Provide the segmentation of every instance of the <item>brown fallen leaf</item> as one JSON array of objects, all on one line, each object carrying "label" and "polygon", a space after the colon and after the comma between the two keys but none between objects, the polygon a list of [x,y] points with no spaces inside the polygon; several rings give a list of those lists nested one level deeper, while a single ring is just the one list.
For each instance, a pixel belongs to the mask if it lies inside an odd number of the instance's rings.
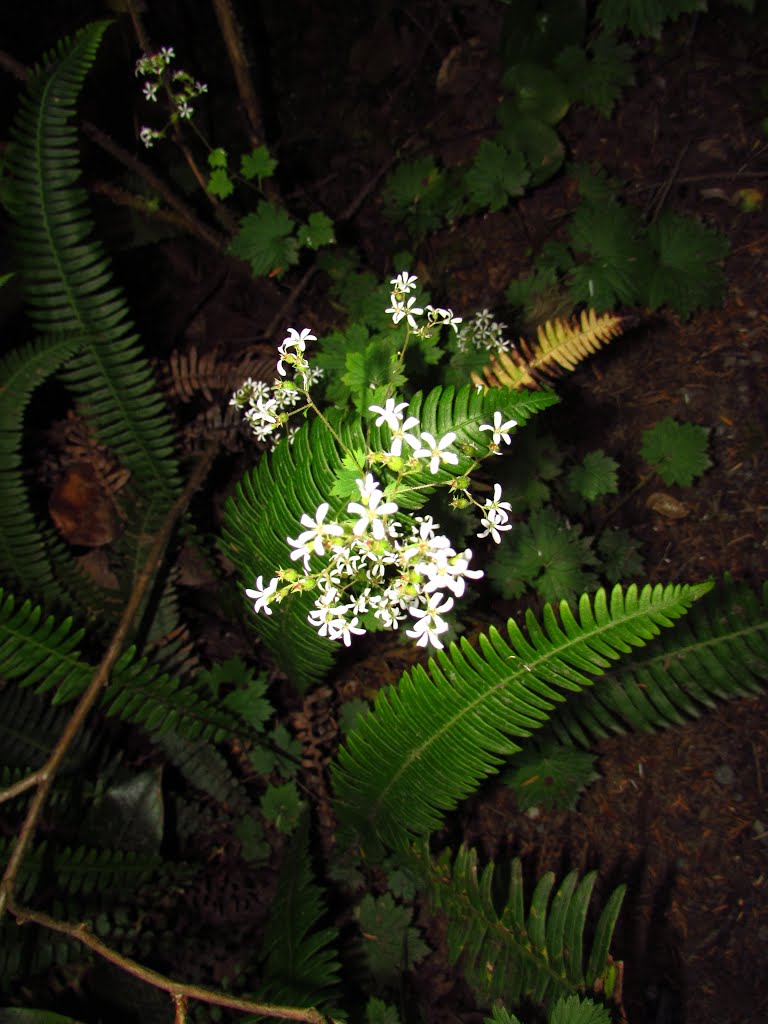
[{"label": "brown fallen leaf", "polygon": [[56,528],[64,539],[74,545],[88,547],[100,547],[113,541],[120,531],[121,525],[113,500],[101,484],[92,466],[84,462],[75,462],[68,466],[54,487],[49,500],[49,512]]},{"label": "brown fallen leaf", "polygon": [[646,507],[659,514],[667,518],[674,519],[681,519],[689,515],[690,510],[688,506],[668,493],[662,492],[654,492],[646,499]]}]

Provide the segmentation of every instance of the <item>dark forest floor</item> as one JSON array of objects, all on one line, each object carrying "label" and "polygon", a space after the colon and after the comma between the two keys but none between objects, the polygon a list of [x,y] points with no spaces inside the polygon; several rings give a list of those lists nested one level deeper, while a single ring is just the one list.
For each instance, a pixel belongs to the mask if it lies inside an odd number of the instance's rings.
[{"label": "dark forest floor", "polygon": [[[560,126],[571,159],[598,163],[627,184],[626,199],[649,211],[662,207],[695,214],[724,233],[730,242],[726,304],[683,322],[673,315],[655,315],[582,366],[558,387],[564,399],[553,421],[577,455],[599,446],[620,459],[627,493],[641,477],[636,454],[642,431],[667,415],[709,427],[712,467],[689,488],[665,488],[685,508],[683,518],[668,518],[646,505],[654,483],[639,484],[612,519],[642,540],[648,579],[693,581],[732,575],[756,583],[768,574],[768,288],[768,225],[764,211],[743,213],[733,193],[746,186],[763,190],[768,176],[768,140],[759,128],[768,106],[759,89],[768,81],[768,40],[753,37],[746,14],[728,6],[669,28],[659,43],[641,45],[636,80],[610,120],[576,108]],[[465,837],[489,856],[523,854],[534,870],[599,867],[602,877],[633,883],[615,941],[615,955],[626,962],[625,1000],[630,1024],[755,1024],[768,1018],[768,705],[765,698],[733,701],[678,729],[606,740],[598,745],[600,777],[573,811],[524,816],[516,810],[511,789],[489,784],[461,813]],[[267,121],[278,131],[277,152],[290,180],[281,182],[286,197],[307,195],[331,214],[345,209],[397,152],[433,151],[448,162],[463,160],[492,126],[499,76],[493,53],[501,5],[485,0],[454,5],[422,1],[396,19],[383,3],[375,20],[341,2],[323,18],[310,0],[296,0],[287,19],[281,5],[261,5],[270,58]],[[254,285],[232,277],[205,298],[207,283],[217,270],[212,256],[177,237],[119,257],[139,323],[160,361],[171,347],[219,345],[229,337],[238,352],[262,335],[300,275]],[[553,234],[573,203],[573,182],[562,174],[508,211],[472,219],[432,237],[417,250],[418,271],[429,275],[432,292],[457,311],[504,307],[504,286],[527,266],[530,252]],[[479,1022],[460,980],[437,952],[418,971],[413,984],[430,1022]],[[343,700],[396,680],[412,658],[407,649],[372,644],[364,662],[347,660],[337,690]],[[345,230],[382,277],[399,239],[384,218],[375,186]],[[334,319],[319,275],[293,304],[285,323],[331,329]],[[228,655],[238,643],[213,612],[215,593],[198,599],[198,628],[211,654]],[[203,51],[193,9],[176,2],[155,13],[147,17],[188,26],[175,43],[182,52]],[[444,58],[455,46],[460,69],[448,89],[435,87]],[[220,477],[221,499],[249,459],[242,453]],[[225,885],[226,861],[211,861],[210,891]],[[160,23],[152,28],[158,42],[170,38]],[[439,927],[432,924],[429,937],[440,945]]]}]

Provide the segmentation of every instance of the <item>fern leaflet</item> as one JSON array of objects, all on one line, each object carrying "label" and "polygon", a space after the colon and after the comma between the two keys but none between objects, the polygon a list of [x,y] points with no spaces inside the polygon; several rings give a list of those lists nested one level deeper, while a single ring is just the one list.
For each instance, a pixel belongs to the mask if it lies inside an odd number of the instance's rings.
[{"label": "fern leaflet", "polygon": [[528,735],[544,723],[564,697],[562,691],[578,692],[607,670],[615,659],[646,642],[685,613],[694,601],[711,588],[709,584],[658,586],[614,588],[609,597],[604,590],[579,598],[578,619],[564,601],[559,606],[561,626],[550,604],[544,607],[541,626],[530,610],[526,615],[527,639],[513,620],[508,621],[509,644],[494,627],[479,637],[479,651],[464,639],[429,662],[428,671],[419,666],[402,677],[398,686],[380,693],[372,711],[357,721],[340,752],[333,776],[339,819],[378,852],[377,840],[396,847],[441,825],[443,813],[472,792],[483,779],[497,770],[503,758],[520,749],[511,737]]},{"label": "fern leaflet", "polygon": [[611,893],[596,925],[592,947],[585,966],[584,934],[596,873],[591,872],[579,881],[577,873],[571,871],[556,889],[554,874],[546,873],[537,882],[526,914],[521,862],[516,858],[510,868],[508,888],[500,909],[493,898],[499,871],[492,862],[479,872],[476,851],[462,847],[451,864],[450,850],[428,863],[431,904],[445,913],[448,922],[447,941],[449,956],[453,962],[463,955],[465,976],[484,1004],[500,997],[516,1006],[524,997],[543,1005],[560,996],[590,990],[605,991],[608,976],[615,970],[609,959],[609,946],[625,890],[622,884]]}]

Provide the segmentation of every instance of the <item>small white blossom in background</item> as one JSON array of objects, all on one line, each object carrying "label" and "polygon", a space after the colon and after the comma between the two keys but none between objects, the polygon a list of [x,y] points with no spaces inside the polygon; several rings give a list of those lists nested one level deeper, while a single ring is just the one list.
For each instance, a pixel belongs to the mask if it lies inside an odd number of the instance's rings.
[{"label": "small white blossom in background", "polygon": [[502,413],[497,410],[494,414],[494,419],[493,424],[485,424],[480,426],[480,431],[492,431],[492,439],[490,447],[491,452],[495,454],[500,454],[500,444],[503,438],[504,443],[508,445],[511,443],[511,435],[507,432],[517,426],[517,421],[513,419],[504,422]]},{"label": "small white blossom in background", "polygon": [[[391,314],[394,326],[405,319],[411,331],[422,337],[429,337],[436,326],[451,326],[455,332],[462,321],[460,317],[455,317],[452,310],[428,305],[424,308],[416,306],[416,296],[406,297],[415,289],[418,278],[407,271],[403,271],[390,281],[393,289],[390,295],[390,306],[384,311]],[[426,309],[426,323],[419,325],[416,318],[424,315]]]},{"label": "small white blossom in background", "polygon": [[[179,119],[190,120],[194,114],[193,100],[208,91],[207,85],[196,80],[182,69],[178,69],[165,79],[167,96],[171,107],[171,123]],[[153,54],[146,54],[137,61],[135,67],[136,77],[148,78],[143,87],[143,95],[148,102],[157,103],[159,90],[164,76],[175,56],[174,47],[165,47]],[[154,142],[165,137],[168,125],[162,131],[143,126],[139,132],[142,143],[150,149]]]},{"label": "small white blossom in background", "polygon": [[[323,377],[322,368],[311,366],[305,356],[306,343],[317,339],[308,327],[298,331],[290,327],[287,335],[278,347],[279,358],[276,367],[279,375],[271,386],[263,381],[255,381],[249,377],[232,395],[229,404],[243,411],[244,418],[258,441],[271,443],[272,447],[284,436],[292,437],[296,428],[288,428],[287,423],[291,411],[306,398],[312,386]],[[294,376],[293,380],[288,379],[289,370]]]},{"label": "small white blossom in background", "polygon": [[430,432],[422,430],[421,437],[422,446],[413,451],[413,458],[430,458],[430,472],[436,475],[442,463],[457,465],[459,460],[457,454],[447,449],[457,437],[455,432],[449,432],[438,442]]},{"label": "small white blossom in background", "polygon": [[479,350],[492,352],[507,351],[510,347],[510,343],[504,338],[504,333],[507,329],[507,325],[496,320],[488,309],[483,309],[470,319],[464,322],[463,326],[457,331],[456,346],[461,351],[467,351],[473,347]]},{"label": "small white blossom in background", "polygon": [[480,521],[484,529],[476,535],[481,539],[490,535],[496,544],[501,542],[501,533],[512,529],[512,525],[508,522],[511,505],[507,502],[501,500],[501,485],[497,483],[494,486],[494,499],[487,498],[481,509],[484,514]]}]

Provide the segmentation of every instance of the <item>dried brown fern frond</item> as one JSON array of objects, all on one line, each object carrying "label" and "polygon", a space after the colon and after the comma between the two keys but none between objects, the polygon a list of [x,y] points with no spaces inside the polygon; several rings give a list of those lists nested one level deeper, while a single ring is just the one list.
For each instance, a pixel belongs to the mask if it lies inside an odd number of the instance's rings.
[{"label": "dried brown fern frond", "polygon": [[483,369],[483,377],[473,371],[472,380],[479,387],[538,388],[542,383],[567,371],[572,371],[579,362],[596,351],[624,331],[628,321],[627,317],[612,313],[598,315],[593,309],[584,309],[578,318],[570,321],[558,318],[547,322],[537,328],[537,341],[532,347],[521,337],[519,346],[510,352],[498,351]]},{"label": "dried brown fern frond", "polygon": [[186,351],[173,350],[169,356],[167,387],[170,395],[186,403],[201,395],[210,403],[223,394],[229,395],[249,377],[255,380],[274,381],[277,353],[270,347],[264,346],[241,353],[235,358],[219,348],[200,354],[193,344]]}]

